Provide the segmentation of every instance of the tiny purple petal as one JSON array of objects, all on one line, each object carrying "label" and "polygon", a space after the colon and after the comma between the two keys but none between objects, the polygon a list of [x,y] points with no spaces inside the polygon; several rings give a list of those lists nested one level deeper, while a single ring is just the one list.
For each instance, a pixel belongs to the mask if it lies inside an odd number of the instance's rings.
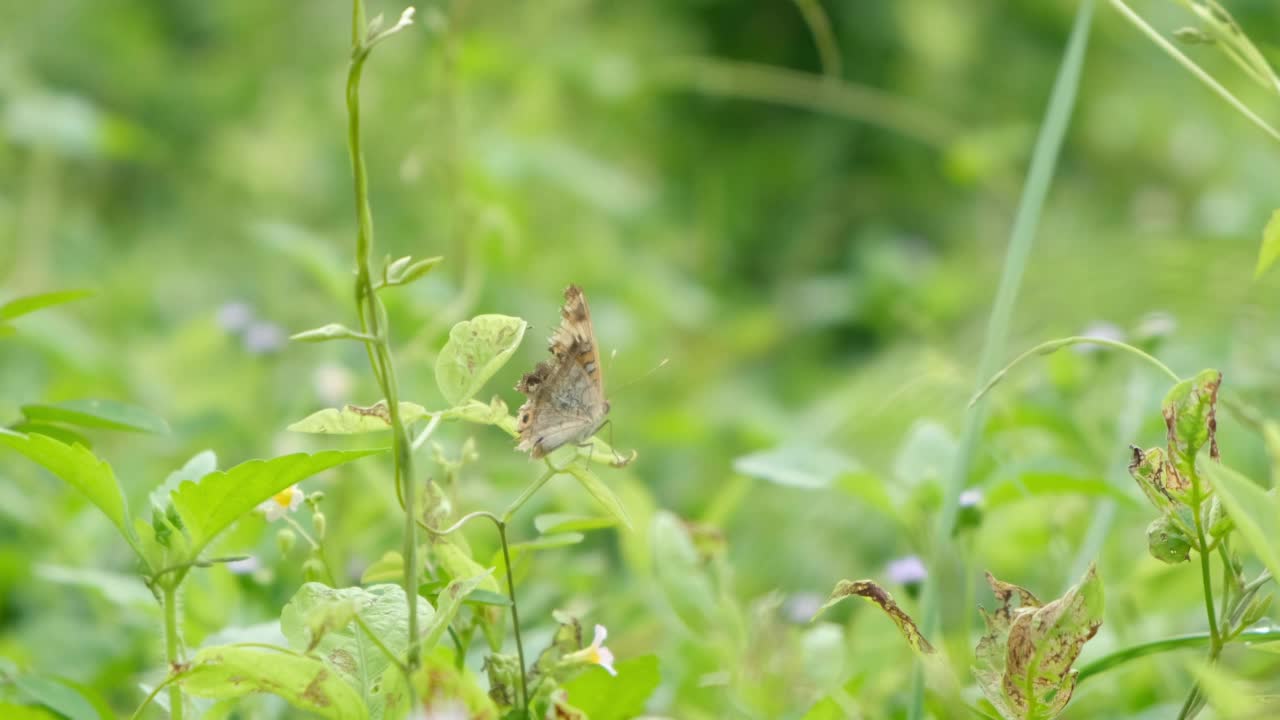
[{"label": "tiny purple petal", "polygon": [[244,340],[245,349],[252,354],[267,354],[275,352],[281,349],[285,342],[285,334],[279,326],[269,322],[260,321],[251,323],[245,331]]},{"label": "tiny purple petal", "polygon": [[[1087,326],[1080,334],[1083,336],[1121,342],[1125,340],[1125,332],[1113,323],[1105,322],[1095,322]],[[1082,343],[1072,347],[1073,351],[1082,354],[1090,354],[1100,351],[1099,345],[1088,343]]]},{"label": "tiny purple petal", "polygon": [[914,555],[910,555],[890,562],[886,569],[886,574],[891,582],[904,585],[916,584],[925,580],[928,575],[927,570],[919,557]]},{"label": "tiny purple petal", "polygon": [[245,330],[253,320],[253,309],[249,304],[242,301],[232,301],[222,305],[217,312],[217,324],[228,333],[239,333]]},{"label": "tiny purple petal", "polygon": [[799,624],[808,623],[819,610],[824,600],[818,593],[798,593],[788,597],[785,601],[783,607],[783,614],[791,622]]}]

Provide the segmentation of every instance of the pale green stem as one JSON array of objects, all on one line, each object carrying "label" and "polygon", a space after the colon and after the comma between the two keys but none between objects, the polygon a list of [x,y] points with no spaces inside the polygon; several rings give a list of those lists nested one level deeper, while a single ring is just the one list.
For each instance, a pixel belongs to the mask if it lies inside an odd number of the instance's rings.
[{"label": "pale green stem", "polygon": [[555,468],[550,468],[522,492],[509,506],[502,516],[502,522],[506,523],[510,522],[515,513],[541,488],[553,477],[558,474]]},{"label": "pale green stem", "polygon": [[1123,342],[1105,338],[1082,336],[1072,336],[1044,342],[1022,353],[995,374],[991,378],[971,399],[969,405],[973,406],[980,400],[1014,368],[1026,360],[1039,355],[1047,355],[1069,346],[1083,344],[1093,344],[1120,350],[1130,353],[1157,368],[1175,383],[1180,382],[1180,378],[1168,367],[1154,357],[1138,348]]},{"label": "pale green stem", "polygon": [[[166,654],[170,674],[175,673],[180,666],[181,661],[177,604],[177,583],[164,585],[163,594]],[[170,719],[175,720],[182,720],[184,715],[183,698],[181,688],[176,682],[168,687],[170,710]]]},{"label": "pale green stem", "polygon": [[[1093,9],[1093,0],[1082,0],[1078,7],[1070,36],[1051,94],[1047,110],[1036,141],[1027,177],[1017,210],[977,370],[979,382],[993,373],[1006,345],[1009,325],[1040,217],[1067,129],[1082,72]],[[939,567],[956,522],[960,495],[967,483],[986,415],[985,402],[972,405],[965,417],[959,448],[951,467],[929,554],[931,580],[925,584],[922,606],[922,629],[926,637],[934,635],[940,623],[939,577],[944,576]],[[914,674],[909,717],[913,720],[920,720],[924,713],[924,673],[918,660]]]},{"label": "pale green stem", "polygon": [[824,75],[833,79],[842,77],[842,56],[828,16],[818,0],[795,0],[804,20],[812,35],[818,51]]},{"label": "pale green stem", "polygon": [[1259,116],[1197,64],[1183,53],[1143,19],[1121,0],[1109,0],[1112,6],[1127,20],[1141,31],[1161,49],[1168,54],[1220,97],[1276,141],[1280,141],[1280,133]]}]

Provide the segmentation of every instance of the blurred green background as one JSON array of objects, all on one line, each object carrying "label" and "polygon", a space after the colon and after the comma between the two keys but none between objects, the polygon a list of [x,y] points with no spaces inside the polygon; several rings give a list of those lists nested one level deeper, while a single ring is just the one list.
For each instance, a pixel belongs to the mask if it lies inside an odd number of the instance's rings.
[{"label": "blurred green background", "polygon": [[[920,553],[966,403],[1028,156],[1069,29],[1075,3],[926,0],[826,4],[842,78],[822,79],[823,61],[800,5],[786,0],[451,2],[421,6],[412,29],[379,47],[364,75],[364,122],[379,254],[447,257],[428,279],[387,296],[404,398],[440,408],[431,367],[452,323],[479,313],[517,314],[534,324],[522,349],[485,391],[518,406],[515,379],[542,357],[564,285],[584,286],[605,352],[614,444],[640,451],[631,469],[600,471],[631,511],[637,530],[592,532],[581,545],[539,554],[522,567],[521,602],[534,646],[550,632],[553,607],[608,625],[619,658],[657,653],[664,679],[650,710],[673,718],[799,717],[839,686],[865,718],[904,716],[912,655],[885,618],[859,603],[807,625],[808,615],[839,578],[877,578],[914,609],[913,594],[886,571],[893,560]],[[354,226],[343,98],[351,9],[342,3],[47,1],[0,6],[0,287],[6,295],[92,287],[95,297],[24,319],[0,347],[0,421],[15,419],[23,403],[97,396],[145,406],[170,421],[169,436],[94,435],[134,501],[199,450],[214,449],[221,464],[344,443],[284,432],[287,424],[319,408],[377,400],[363,350],[341,344],[289,345],[288,334],[329,322],[351,323]],[[1219,366],[1229,390],[1272,416],[1280,399],[1276,277],[1252,278],[1261,229],[1275,205],[1276,148],[1103,4],[1098,10],[1078,103],[1015,313],[1010,351],[1087,329],[1139,340],[1182,375]],[[946,597],[947,614],[978,635],[982,568],[1051,598],[1077,578],[1089,524],[1108,501],[1116,508],[1097,557],[1108,595],[1107,622],[1084,656],[1202,627],[1198,578],[1147,556],[1144,529],[1151,515],[1124,471],[1128,444],[1158,444],[1163,378],[1106,352],[1063,352],[1023,368],[998,388],[971,484],[987,494],[982,524],[965,532],[972,597]],[[0,458],[0,657],[96,688],[118,712],[131,712],[163,664],[157,609],[107,522],[65,486],[12,456]],[[245,520],[221,550],[255,554],[264,569],[246,576],[218,567],[194,575],[186,594],[188,640],[273,619],[302,579],[297,563],[279,559],[270,527]],[[361,462],[307,484],[326,491],[333,561],[355,582],[366,565],[399,543],[401,525],[387,461]],[[692,621],[656,582],[649,528],[658,508],[723,531],[725,549],[707,567],[719,605]],[[1185,692],[1187,655],[1140,660],[1081,686],[1067,717],[1169,717]],[[447,456],[474,435],[482,458],[462,471],[458,509],[500,509],[539,473],[500,431],[448,425],[436,436]],[[535,512],[595,510],[578,485],[560,477],[516,521],[515,536],[532,536]],[[1225,415],[1220,444],[1231,465],[1266,478],[1266,456],[1252,432]],[[1274,59],[1280,24],[1272,2],[1231,2],[1238,20]],[[1226,663],[1275,692],[1276,656],[1235,651]],[[1213,52],[1192,50],[1246,100],[1263,97]],[[1189,23],[1173,2],[1135,4],[1163,31]],[[481,558],[496,548],[489,532],[469,534]],[[1057,492],[1030,492],[1027,480],[1048,477]]]}]

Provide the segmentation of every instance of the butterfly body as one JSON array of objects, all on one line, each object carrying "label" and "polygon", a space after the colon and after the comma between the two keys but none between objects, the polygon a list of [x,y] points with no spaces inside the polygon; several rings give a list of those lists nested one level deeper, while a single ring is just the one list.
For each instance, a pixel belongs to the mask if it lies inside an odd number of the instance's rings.
[{"label": "butterfly body", "polygon": [[561,322],[548,343],[552,358],[538,364],[533,371],[524,375],[515,388],[529,397],[517,412],[518,450],[528,451],[535,460],[568,443],[580,444],[595,434],[605,422],[609,406],[604,394],[602,370],[588,305],[580,288],[571,285],[565,292],[565,303],[561,311]]}]

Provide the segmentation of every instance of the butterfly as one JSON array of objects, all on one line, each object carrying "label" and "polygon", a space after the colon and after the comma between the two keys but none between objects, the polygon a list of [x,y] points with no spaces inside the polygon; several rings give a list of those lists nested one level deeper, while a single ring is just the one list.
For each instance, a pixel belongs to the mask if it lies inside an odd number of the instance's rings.
[{"label": "butterfly", "polygon": [[525,374],[515,388],[529,398],[517,412],[518,450],[530,452],[532,458],[537,459],[568,443],[580,444],[594,435],[605,423],[610,406],[604,395],[602,371],[588,305],[581,289],[571,284],[565,291],[560,324],[549,340],[550,359],[539,363],[532,372]]}]

